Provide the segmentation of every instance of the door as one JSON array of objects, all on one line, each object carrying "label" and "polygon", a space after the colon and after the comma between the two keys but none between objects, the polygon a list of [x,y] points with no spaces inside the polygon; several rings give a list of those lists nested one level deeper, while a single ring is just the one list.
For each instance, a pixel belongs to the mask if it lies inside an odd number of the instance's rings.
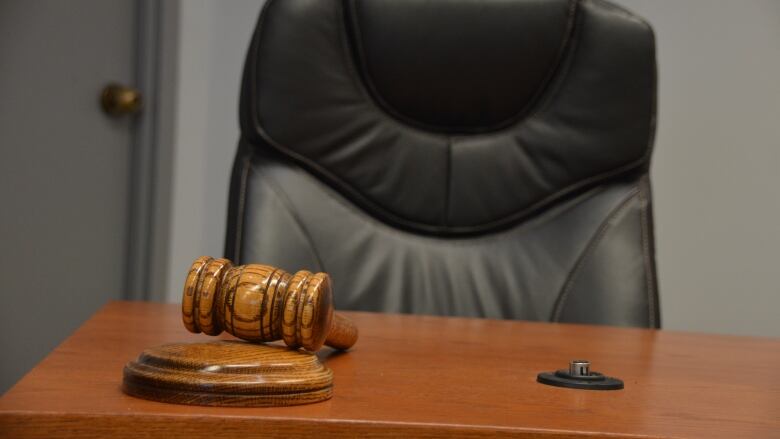
[{"label": "door", "polygon": [[109,82],[132,85],[135,79],[136,5],[133,0],[35,0],[0,0],[0,237],[0,394],[6,390],[105,302],[122,296],[127,261],[132,147],[135,125],[135,116],[111,117],[104,113],[99,103],[100,90]]}]

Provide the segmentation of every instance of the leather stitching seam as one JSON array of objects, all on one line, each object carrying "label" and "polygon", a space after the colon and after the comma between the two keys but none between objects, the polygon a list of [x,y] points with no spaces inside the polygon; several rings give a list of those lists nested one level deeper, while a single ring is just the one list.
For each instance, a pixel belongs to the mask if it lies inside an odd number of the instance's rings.
[{"label": "leather stitching seam", "polygon": [[245,154],[242,160],[241,174],[239,188],[239,197],[237,209],[235,244],[234,249],[233,261],[240,262],[241,247],[243,242],[243,233],[245,217],[245,212],[248,174],[251,154]]},{"label": "leather stitching seam", "polygon": [[[517,224],[509,228],[498,232],[476,236],[460,236],[443,238],[435,236],[425,236],[424,238],[455,245],[465,242],[486,243],[495,240],[505,240],[507,235],[521,229],[539,227],[559,217],[584,202],[603,193],[607,189],[603,186],[597,186],[579,195],[571,201],[571,205],[562,210],[551,215],[545,215],[549,212],[545,212],[532,223]],[[328,185],[323,185],[322,190],[328,198],[348,211],[384,231],[400,237],[413,237],[420,239],[418,235],[397,229],[390,224],[381,221],[353,204],[339,192]],[[319,183],[318,179],[307,172],[295,166],[288,166],[291,170]]]},{"label": "leather stitching seam", "polygon": [[315,245],[312,236],[295,210],[290,199],[271,175],[258,169],[254,171],[258,176],[262,176],[266,177],[260,181],[264,181],[272,191],[277,196],[294,223],[301,232],[307,242],[310,249],[318,265],[316,269],[318,271],[325,271],[323,262]]},{"label": "leather stitching seam", "polygon": [[630,204],[630,203],[639,193],[639,188],[634,188],[618,205],[614,207],[607,217],[603,220],[578,258],[577,261],[570,272],[555,302],[552,315],[550,321],[559,321],[566,302],[578,276],[586,262],[612,227],[611,221],[624,211]]},{"label": "leather stitching seam", "polygon": [[655,324],[654,320],[654,304],[652,299],[653,293],[653,288],[651,284],[652,280],[650,279],[651,273],[647,256],[648,242],[647,220],[645,216],[646,210],[645,206],[646,200],[640,188],[638,194],[640,205],[640,216],[641,238],[642,252],[643,266],[645,270],[645,279],[648,308],[648,320],[652,328]]},{"label": "leather stitching seam", "polygon": [[650,240],[649,208],[650,199],[646,196],[645,185],[649,184],[648,177],[644,176],[640,182],[639,192],[640,206],[640,221],[642,232],[642,247],[643,263],[645,271],[646,283],[646,290],[648,306],[648,319],[650,327],[654,328],[659,326],[660,322],[655,318],[659,314],[658,303],[657,275],[653,265],[652,257],[650,249],[652,244]]}]

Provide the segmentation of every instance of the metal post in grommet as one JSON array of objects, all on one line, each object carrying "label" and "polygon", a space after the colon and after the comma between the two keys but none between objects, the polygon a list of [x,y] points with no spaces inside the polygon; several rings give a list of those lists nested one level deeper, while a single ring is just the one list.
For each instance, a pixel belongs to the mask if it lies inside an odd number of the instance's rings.
[{"label": "metal post in grommet", "polygon": [[590,371],[590,362],[586,360],[571,360],[568,370],[561,369],[554,372],[542,372],[537,375],[537,381],[543,384],[560,387],[589,390],[615,390],[624,389],[624,382],[618,378],[606,376],[598,372]]}]

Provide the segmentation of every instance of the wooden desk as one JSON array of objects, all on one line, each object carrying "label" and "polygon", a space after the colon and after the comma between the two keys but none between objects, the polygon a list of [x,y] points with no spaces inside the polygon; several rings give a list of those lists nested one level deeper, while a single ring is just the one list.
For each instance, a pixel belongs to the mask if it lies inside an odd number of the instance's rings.
[{"label": "wooden desk", "polygon": [[[353,351],[340,355],[326,348],[320,355],[335,374],[334,398],[314,405],[276,408],[217,408],[171,405],[132,398],[120,392],[123,365],[146,347],[167,342],[206,340],[206,336],[190,334],[182,327],[178,305],[118,302],[107,305],[0,399],[0,437],[183,437],[236,438],[345,435],[355,437],[444,436],[508,436],[530,438],[621,437],[731,438],[780,438],[780,340],[571,325],[362,313],[347,313],[359,325],[362,337]],[[583,391],[545,386],[535,382],[537,372],[564,367],[570,359],[581,357],[591,360],[593,369],[625,379],[624,391]]]}]

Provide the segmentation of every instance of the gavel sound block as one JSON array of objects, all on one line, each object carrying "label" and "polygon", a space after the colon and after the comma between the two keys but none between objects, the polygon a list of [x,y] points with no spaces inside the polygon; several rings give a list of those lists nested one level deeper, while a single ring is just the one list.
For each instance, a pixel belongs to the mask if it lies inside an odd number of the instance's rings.
[{"label": "gavel sound block", "polygon": [[257,407],[294,405],[318,402],[331,397],[333,375],[331,370],[323,365],[315,355],[277,346],[260,345],[234,340],[219,340],[203,343],[173,343],[145,349],[137,360],[129,362],[124,368],[123,391],[133,396],[162,402],[193,405]]},{"label": "gavel sound block", "polygon": [[332,393],[332,373],[313,353],[325,343],[338,349],[348,349],[357,341],[357,330],[353,323],[333,312],[331,283],[328,274],[300,271],[292,275],[280,269],[263,265],[233,266],[229,260],[201,257],[196,260],[188,272],[184,287],[182,309],[184,325],[192,332],[216,335],[224,331],[251,342],[283,339],[289,347],[307,349],[303,350],[238,341],[215,341],[203,343],[175,343],[145,349],[137,360],[129,362],[124,368],[123,391],[129,395],[168,403],[226,406],[274,406],[312,403],[330,398]]}]

